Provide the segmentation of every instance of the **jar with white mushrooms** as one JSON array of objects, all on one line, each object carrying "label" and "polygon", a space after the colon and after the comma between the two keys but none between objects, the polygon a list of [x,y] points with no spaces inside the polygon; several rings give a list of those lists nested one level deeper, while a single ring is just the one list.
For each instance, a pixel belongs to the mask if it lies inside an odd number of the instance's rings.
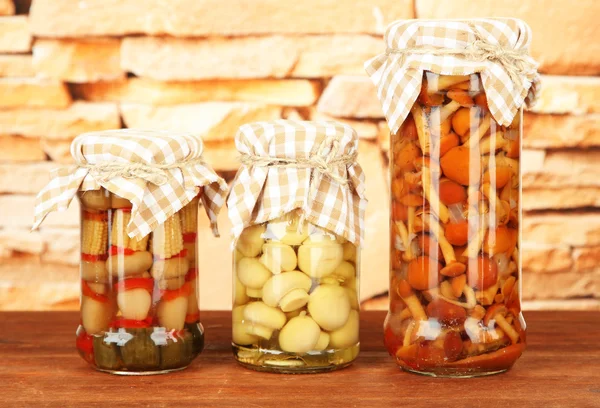
[{"label": "jar with white mushrooms", "polygon": [[527,55],[531,34],[526,22],[514,19],[483,19],[477,20],[399,21],[391,24],[385,35],[386,52],[366,63],[367,71],[379,89],[379,96],[391,130],[390,149],[391,212],[390,217],[390,309],[384,325],[386,347],[399,366],[407,371],[434,376],[463,377],[483,376],[507,371],[518,359],[526,347],[526,327],[521,310],[521,262],[520,253],[521,209],[521,148],[523,107],[534,102],[539,84],[535,61]]},{"label": "jar with white mushrooms", "polygon": [[236,358],[243,364],[259,370],[286,372],[305,372],[331,370],[345,366],[355,359],[359,349],[359,314],[358,291],[359,261],[358,252],[355,245],[336,235],[302,220],[300,211],[293,211],[275,220],[245,228],[236,243],[234,259],[233,318],[233,345]]},{"label": "jar with white mushrooms", "polygon": [[203,161],[203,141],[194,135],[178,132],[135,129],[115,129],[81,134],[71,143],[71,153],[76,165],[54,171],[49,182],[36,197],[34,229],[38,227],[52,211],[65,211],[76,196],[79,200],[81,233],[80,285],[81,289],[80,322],[76,335],[76,348],[85,361],[98,370],[123,375],[159,374],[186,368],[204,348],[204,331],[199,317],[197,229],[199,208],[204,208],[214,235],[218,235],[217,217],[226,196],[227,184]]},{"label": "jar with white mushrooms", "polygon": [[102,188],[98,190],[80,192],[81,223],[81,324],[77,333],[77,347],[83,358],[100,370],[130,372],[147,372],[171,370],[186,367],[202,350],[204,341],[203,330],[199,321],[196,246],[198,203],[198,196],[142,239],[129,238],[126,230],[131,218],[132,203]]},{"label": "jar with white mushrooms", "polygon": [[364,195],[364,175],[356,160],[358,140],[355,131],[346,124],[325,121],[307,122],[282,120],[270,122],[259,122],[242,126],[236,136],[236,146],[241,154],[242,165],[231,187],[227,203],[234,234],[232,339],[235,358],[245,367],[261,371],[285,373],[308,373],[334,370],[347,366],[356,358],[359,351],[359,296],[360,244],[362,239],[366,199]]}]

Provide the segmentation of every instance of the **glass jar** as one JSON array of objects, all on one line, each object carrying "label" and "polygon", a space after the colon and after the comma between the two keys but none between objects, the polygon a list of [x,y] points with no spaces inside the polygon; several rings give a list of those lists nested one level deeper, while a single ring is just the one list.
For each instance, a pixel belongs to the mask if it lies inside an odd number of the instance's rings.
[{"label": "glass jar", "polygon": [[227,204],[234,238],[232,340],[234,356],[242,366],[260,371],[284,373],[310,373],[336,370],[347,366],[357,357],[359,350],[359,250],[363,237],[366,202],[363,171],[357,162],[358,136],[349,125],[331,121],[309,121],[277,120],[247,124],[240,127],[235,140],[242,164],[231,186]]},{"label": "glass jar", "polygon": [[391,189],[391,238],[390,307],[385,323],[385,343],[389,352],[403,369],[428,375],[466,377],[492,374],[508,370],[520,356],[525,347],[525,327],[520,304],[521,275],[519,245],[521,223],[520,190],[520,149],[522,108],[509,126],[500,126],[490,113],[479,75],[445,76],[425,71],[420,94],[397,133],[391,135],[390,167]]},{"label": "glass jar", "polygon": [[198,299],[196,241],[199,198],[197,197],[142,239],[130,238],[125,231],[131,217],[131,202],[102,188],[98,190],[78,192],[81,210],[81,323],[77,331],[76,345],[80,355],[96,369],[118,374],[150,374],[167,372],[185,368],[203,350],[204,332],[199,320]]},{"label": "glass jar", "polygon": [[262,371],[291,372],[314,372],[335,370],[349,365],[359,353],[359,314],[358,291],[359,261],[357,247],[343,238],[302,220],[299,211],[292,211],[277,219],[245,228],[237,242],[234,258],[233,317],[233,348],[236,359],[244,366]]}]

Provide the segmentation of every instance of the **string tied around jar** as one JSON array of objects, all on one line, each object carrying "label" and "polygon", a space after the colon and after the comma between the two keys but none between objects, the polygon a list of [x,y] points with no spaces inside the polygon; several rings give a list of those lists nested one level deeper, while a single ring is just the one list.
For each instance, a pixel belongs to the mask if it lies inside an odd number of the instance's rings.
[{"label": "string tied around jar", "polygon": [[399,54],[403,57],[410,54],[442,56],[446,55],[460,57],[473,61],[490,61],[498,64],[504,69],[512,82],[516,84],[520,83],[520,77],[525,76],[530,83],[535,79],[538,64],[529,56],[527,48],[515,49],[492,43],[486,39],[473,23],[467,23],[475,38],[475,39],[462,49],[453,49],[433,47],[430,46],[399,49],[395,48],[387,48],[386,55]]},{"label": "string tied around jar", "polygon": [[[348,179],[346,171],[338,172],[339,166],[351,164],[356,161],[357,155],[356,151],[348,154],[338,155],[339,145],[339,141],[333,137],[328,137],[321,143],[317,152],[309,157],[303,158],[290,158],[268,157],[244,154],[240,155],[240,160],[243,165],[248,166],[288,168],[313,168],[341,185],[347,185]],[[329,147],[329,152],[325,153]]]},{"label": "string tied around jar", "polygon": [[152,163],[152,164],[136,162],[132,163],[106,162],[102,162],[93,164],[87,163],[78,163],[79,167],[88,169],[91,176],[99,182],[103,183],[117,177],[121,177],[129,179],[139,178],[158,186],[162,186],[168,182],[168,176],[167,171],[174,169],[181,169],[188,166],[201,165],[207,164],[201,157],[168,164],[164,164]]}]

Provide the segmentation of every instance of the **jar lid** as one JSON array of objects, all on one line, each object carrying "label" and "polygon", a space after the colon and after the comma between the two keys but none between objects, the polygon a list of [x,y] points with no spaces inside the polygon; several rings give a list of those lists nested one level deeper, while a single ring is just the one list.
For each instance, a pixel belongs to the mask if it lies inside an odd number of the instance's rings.
[{"label": "jar lid", "polygon": [[508,126],[524,103],[529,107],[534,104],[540,89],[540,80],[537,70],[537,64],[529,55],[529,47],[531,40],[531,30],[523,20],[499,18],[495,19],[450,20],[401,20],[390,24],[385,33],[386,52],[375,57],[365,63],[365,69],[377,88],[377,94],[392,132],[396,132],[406,117],[419,94],[424,70],[444,75],[467,75],[479,72],[486,93],[490,112],[498,124]]},{"label": "jar lid", "polygon": [[36,196],[34,230],[38,227],[50,212],[66,210],[77,191],[97,190],[102,187],[111,192],[130,201],[132,205],[131,221],[126,229],[130,238],[141,238],[148,234],[197,196],[203,186],[201,198],[213,228],[213,233],[217,236],[217,215],[224,202],[227,185],[202,159],[203,144],[201,139],[190,134],[164,131],[129,129],[117,129],[80,134],[71,144],[71,153],[76,163],[75,167],[58,169],[51,172],[51,180]]},{"label": "jar lid", "polygon": [[331,121],[305,121],[277,120],[268,122],[258,122],[244,125],[239,128],[235,140],[236,146],[241,155],[242,164],[231,187],[227,201],[229,216],[233,224],[234,243],[245,227],[269,221],[297,209],[301,211],[305,220],[341,236],[359,246],[364,232],[364,215],[367,201],[364,192],[364,172],[356,161],[358,142],[357,133],[348,125]]}]

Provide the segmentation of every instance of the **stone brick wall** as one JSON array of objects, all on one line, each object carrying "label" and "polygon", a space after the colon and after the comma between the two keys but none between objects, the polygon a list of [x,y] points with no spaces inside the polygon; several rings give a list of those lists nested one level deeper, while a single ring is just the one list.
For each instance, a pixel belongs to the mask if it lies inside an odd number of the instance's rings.
[{"label": "stone brick wall", "polygon": [[[527,308],[600,309],[600,107],[600,27],[595,19],[600,13],[599,1],[581,0],[575,4],[559,0],[450,1],[432,0],[254,0],[126,0],[118,1],[92,0],[0,0],[0,309],[73,309],[78,301],[78,209],[75,204],[65,213],[51,215],[39,232],[30,233],[34,195],[46,182],[49,169],[70,162],[69,143],[80,132],[120,127],[151,127],[192,131],[205,139],[207,159],[230,180],[237,166],[232,137],[241,122],[279,118],[336,118],[354,125],[361,137],[360,159],[367,173],[369,199],[367,245],[363,253],[362,300],[386,293],[388,221],[386,174],[388,132],[372,86],[362,71],[363,62],[383,49],[381,34],[388,23],[397,18],[438,18],[492,16],[514,16],[527,20],[535,32],[532,52],[539,62],[545,86],[539,105],[526,115],[523,163],[524,179],[524,294]],[[231,277],[227,219],[223,212],[220,224],[226,238],[212,239],[204,219],[200,235],[201,254],[205,254],[201,269],[201,307],[221,309],[229,308]],[[371,308],[385,304],[372,299],[364,304]]]}]

